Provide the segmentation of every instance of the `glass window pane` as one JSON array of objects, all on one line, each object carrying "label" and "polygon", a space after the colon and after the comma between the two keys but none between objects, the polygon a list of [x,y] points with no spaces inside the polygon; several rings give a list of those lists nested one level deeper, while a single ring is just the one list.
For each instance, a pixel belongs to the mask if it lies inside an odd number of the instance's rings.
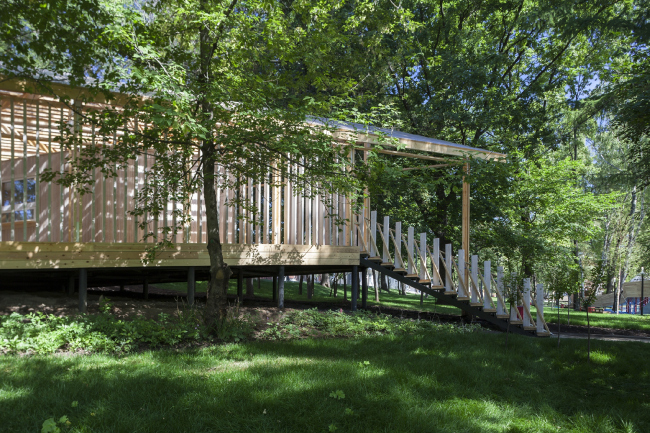
[{"label": "glass window pane", "polygon": [[14,183],[15,184],[14,197],[15,204],[21,204],[23,203],[23,199],[24,185],[22,178],[21,180],[15,180]]},{"label": "glass window pane", "polygon": [[22,211],[16,211],[15,214],[15,221],[23,221],[23,216],[24,212]]},{"label": "glass window pane", "polygon": [[3,182],[2,185],[2,206],[6,206],[10,205],[11,189],[11,183],[9,182]]},{"label": "glass window pane", "polygon": [[35,179],[27,179],[27,203],[35,202],[36,200],[36,186]]},{"label": "glass window pane", "polygon": [[26,212],[26,219],[29,220],[35,220],[34,215],[34,210],[32,209],[27,209]]},{"label": "glass window pane", "polygon": [[11,222],[10,215],[12,214],[8,213],[3,213],[2,216],[1,222],[4,223],[9,223]]}]

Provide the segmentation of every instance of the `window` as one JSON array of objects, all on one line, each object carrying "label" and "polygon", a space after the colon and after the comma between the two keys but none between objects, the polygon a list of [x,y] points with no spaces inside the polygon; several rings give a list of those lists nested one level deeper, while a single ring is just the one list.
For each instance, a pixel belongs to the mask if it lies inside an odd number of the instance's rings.
[{"label": "window", "polygon": [[36,184],[34,179],[22,179],[13,181],[13,192],[14,206],[13,210],[11,205],[12,191],[12,181],[2,183],[2,212],[1,223],[7,223],[11,222],[12,210],[15,216],[15,221],[33,221],[35,218]]}]

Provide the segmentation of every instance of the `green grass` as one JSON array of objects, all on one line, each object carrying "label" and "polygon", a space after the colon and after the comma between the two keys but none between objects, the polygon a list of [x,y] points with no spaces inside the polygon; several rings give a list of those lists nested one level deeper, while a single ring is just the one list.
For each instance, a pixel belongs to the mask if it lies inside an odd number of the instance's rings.
[{"label": "green grass", "polygon": [[510,336],[510,350],[504,348],[505,335],[479,332],[462,334],[444,330],[396,336],[349,339],[303,339],[288,341],[262,341],[223,345],[190,350],[158,350],[120,356],[112,355],[71,356],[51,355],[0,357],[0,430],[10,432],[38,432],[46,419],[67,416],[71,424],[63,432],[416,432],[650,432],[650,364],[641,361],[650,358],[650,344],[592,341],[592,364],[586,364],[585,341],[563,340],[558,350],[555,340]]},{"label": "green grass", "polygon": [[[435,312],[446,314],[460,314],[460,309],[445,305],[436,305],[433,297],[426,298],[421,307],[419,294],[410,294],[402,295],[398,294],[396,289],[391,289],[390,292],[380,291],[380,303],[375,302],[374,288],[369,287],[368,300],[369,305],[378,305],[382,307],[388,307],[402,309]],[[294,301],[335,304],[339,302],[343,308],[343,286],[339,285],[337,297],[330,296],[330,289],[318,284],[314,284],[314,296],[310,301],[307,297],[306,281],[303,285],[303,294],[299,295],[299,282],[285,282],[285,299]],[[256,278],[253,283],[255,296],[272,299],[272,282],[268,280],[260,280],[260,290]],[[156,285],[156,287],[186,293],[187,289],[186,283],[166,283]],[[207,289],[207,282],[196,282],[196,292],[204,293]],[[236,294],[237,282],[231,279],[229,286],[229,294]],[[348,285],[348,301],[350,296],[350,289]]]},{"label": "green grass", "polygon": [[[646,316],[622,314],[589,313],[590,325],[596,327],[632,330],[640,330],[650,332],[650,316]],[[587,313],[570,310],[569,323],[575,325],[587,326]],[[558,309],[545,308],[544,318],[549,323],[558,323]],[[560,309],[560,325],[567,325],[567,309]]]}]

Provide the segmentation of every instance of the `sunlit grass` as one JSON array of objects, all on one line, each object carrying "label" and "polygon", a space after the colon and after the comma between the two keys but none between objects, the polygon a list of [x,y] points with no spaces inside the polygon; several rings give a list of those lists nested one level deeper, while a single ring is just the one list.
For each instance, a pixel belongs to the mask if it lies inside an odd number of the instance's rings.
[{"label": "sunlit grass", "polygon": [[[340,432],[596,432],[650,431],[650,366],[641,360],[650,357],[650,345],[635,343],[592,342],[592,364],[586,363],[586,342],[565,340],[558,349],[555,341],[510,335],[510,349],[505,351],[505,335],[484,333],[456,334],[442,330],[399,337],[391,336],[357,339],[307,339],[284,342],[253,342],[207,347],[203,349],[149,351],[121,356],[2,356],[0,360],[0,431],[39,431],[45,419],[67,415],[71,423],[69,432],[137,432],[327,432],[332,424]],[[344,398],[329,397],[335,391],[342,391]]]}]

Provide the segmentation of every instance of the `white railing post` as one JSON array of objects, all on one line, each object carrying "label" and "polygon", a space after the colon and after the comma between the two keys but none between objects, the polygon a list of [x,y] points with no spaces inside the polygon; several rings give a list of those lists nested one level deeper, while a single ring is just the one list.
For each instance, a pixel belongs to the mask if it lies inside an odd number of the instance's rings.
[{"label": "white railing post", "polygon": [[389,248],[390,250],[390,219],[389,215],[384,217],[383,231],[384,237],[383,235],[383,240],[386,245],[384,249],[383,256],[383,263],[389,263],[390,259]]},{"label": "white railing post", "polygon": [[503,272],[504,268],[501,266],[497,266],[497,284],[496,291],[498,292],[497,311],[497,315],[506,315],[506,306],[503,297],[504,292],[503,287]]},{"label": "white railing post", "polygon": [[484,310],[487,309],[492,308],[491,305],[491,261],[484,261],[484,279],[483,277],[484,284],[484,297],[483,301]]},{"label": "white railing post", "polygon": [[420,257],[423,259],[420,263],[420,270],[419,274],[420,280],[425,280],[427,275],[426,268],[427,249],[426,246],[426,233],[420,233]]},{"label": "white railing post", "polygon": [[[446,268],[451,276],[452,270],[452,244],[445,244],[445,260]],[[448,275],[445,279],[445,292],[453,292],[452,287],[452,283]]]},{"label": "white railing post", "polygon": [[400,259],[401,255],[401,222],[396,222],[395,231],[395,238],[394,236],[396,252],[395,253],[395,268],[399,269],[403,268],[403,264]]},{"label": "white railing post", "polygon": [[537,315],[536,326],[537,324],[536,330],[538,333],[542,333],[546,332],[544,325],[544,315],[543,317],[544,299],[543,286],[541,283],[536,285],[536,303]]},{"label": "white railing post", "polygon": [[414,257],[413,252],[414,254],[414,228],[410,225],[407,230],[407,250],[408,248],[407,260],[408,265],[407,274],[412,276],[415,272],[414,268],[415,264],[410,260],[408,260],[409,257]]},{"label": "white railing post", "polygon": [[472,278],[469,284],[470,291],[471,295],[471,303],[475,303],[479,302],[478,292],[478,288],[474,285],[478,280],[478,255],[471,255],[471,274]]},{"label": "white railing post", "polygon": [[461,248],[458,252],[458,272],[459,284],[458,297],[461,298],[468,297],[468,294],[466,292],[466,287],[467,287],[465,279],[465,251]]},{"label": "white railing post", "polygon": [[[440,238],[434,238],[433,243],[433,256],[431,259],[436,269],[438,269],[438,273],[442,276],[442,272],[440,268],[440,260],[439,262],[440,254]],[[435,272],[432,272],[432,285],[438,286],[441,285],[441,281],[438,280],[438,277]]]},{"label": "white railing post", "polygon": [[[369,249],[370,257],[374,257],[378,256],[378,251],[375,250],[374,245],[376,241],[377,237],[377,211],[371,211],[370,232],[370,244]],[[375,240],[375,242],[372,241]]]},{"label": "white railing post", "polygon": [[[531,281],[529,277],[524,280],[523,300],[524,306],[524,310],[529,308],[530,303]],[[534,326],[530,319],[526,311],[524,311],[523,318],[523,322],[524,326]]]},{"label": "white railing post", "polygon": [[[517,321],[519,320],[518,313],[518,306],[516,302],[515,301],[515,305],[510,305],[510,320],[513,321]],[[512,273],[511,284],[515,284],[515,287],[509,287],[509,294],[510,292],[513,297],[512,293],[518,292],[518,288],[516,286],[516,273]],[[515,300],[519,296],[514,296]]]}]

